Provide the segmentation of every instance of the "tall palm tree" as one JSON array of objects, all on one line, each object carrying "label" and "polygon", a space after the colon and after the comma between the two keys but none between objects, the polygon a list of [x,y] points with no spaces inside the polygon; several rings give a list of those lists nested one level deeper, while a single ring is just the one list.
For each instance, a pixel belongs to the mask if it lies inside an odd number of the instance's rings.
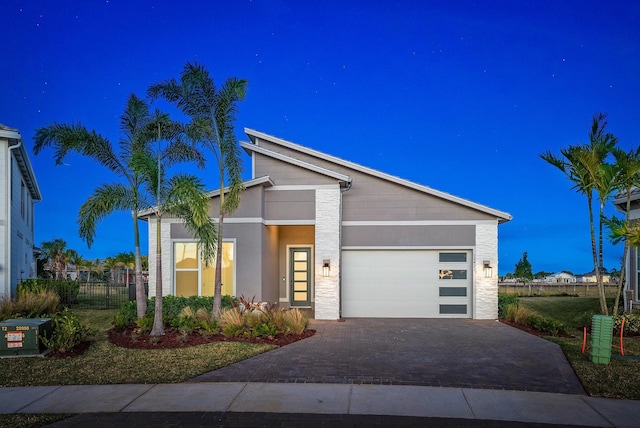
[{"label": "tall palm tree", "polygon": [[[218,169],[218,176],[220,192],[220,201],[217,225],[218,249],[216,253],[216,265],[213,316],[217,317],[221,310],[222,272],[222,253],[223,225],[225,216],[234,212],[238,207],[241,194],[244,189],[241,175],[242,169],[240,150],[234,131],[234,123],[238,110],[238,103],[244,99],[247,83],[245,79],[230,78],[218,89],[206,68],[196,63],[186,63],[180,77],[180,81],[172,79],[153,85],[149,88],[148,93],[154,99],[162,97],[176,105],[180,111],[189,117],[188,134],[191,139],[198,142],[213,153]],[[228,190],[225,192],[225,182],[228,182]]]},{"label": "tall palm tree", "polygon": [[125,285],[128,286],[129,284],[129,271],[135,267],[135,257],[134,253],[130,252],[121,252],[115,257],[117,265],[118,266],[125,269],[126,274]]},{"label": "tall palm tree", "polygon": [[65,258],[69,263],[75,267],[76,275],[76,281],[80,281],[81,268],[85,267],[87,261],[75,250],[71,249],[67,249],[64,253]]},{"label": "tall palm tree", "polygon": [[[602,278],[602,231],[604,216],[603,211],[605,202],[610,196],[613,190],[613,173],[610,165],[606,165],[606,159],[613,149],[617,141],[613,135],[603,131],[606,126],[606,115],[601,113],[594,116],[589,134],[590,144],[578,145],[573,145],[561,150],[561,158],[548,151],[540,155],[542,159],[561,170],[574,184],[574,189],[580,193],[584,194],[587,198],[594,269],[597,279],[601,313],[607,315],[608,311]],[[595,224],[593,213],[593,202],[594,190],[598,193],[599,203],[599,235],[596,241]]]},{"label": "tall palm tree", "polygon": [[140,319],[146,312],[146,299],[142,277],[140,257],[140,241],[138,223],[138,212],[147,207],[140,193],[141,181],[139,174],[131,169],[130,163],[136,152],[147,145],[147,125],[150,119],[149,109],[146,102],[133,94],[128,98],[125,110],[120,119],[120,129],[123,135],[119,143],[120,150],[116,152],[109,140],[98,134],[93,130],[89,131],[81,124],[53,124],[36,130],[34,151],[36,155],[46,147],[51,146],[55,148],[54,158],[57,165],[61,164],[68,153],[74,151],[92,158],[125,181],[100,185],[80,208],[78,219],[80,235],[90,248],[94,239],[97,222],[116,211],[132,212],[134,235],[137,314]]},{"label": "tall palm tree", "polygon": [[51,241],[45,241],[41,243],[41,248],[42,252],[40,258],[45,261],[46,269],[51,277],[56,280],[65,279],[67,274],[66,269],[66,260],[65,256],[66,246],[66,241],[60,238],[56,238]]},{"label": "tall palm tree", "polygon": [[[145,150],[137,153],[133,165],[144,179],[145,189],[155,199],[152,210],[156,220],[156,282],[154,322],[150,335],[155,336],[164,334],[162,310],[162,255],[161,222],[164,215],[169,215],[182,219],[186,228],[199,238],[203,260],[212,258],[216,243],[215,225],[209,216],[209,199],[201,182],[194,175],[180,174],[170,178],[166,177],[168,168],[177,162],[192,161],[201,164],[205,161],[196,149],[181,140],[178,128],[166,115],[156,112],[149,128],[155,133],[155,148],[153,143],[148,144]],[[162,141],[166,143],[165,147],[162,146]]]},{"label": "tall palm tree", "polygon": [[[114,283],[115,285],[115,269],[117,266],[117,261],[115,257],[110,257],[105,258],[102,264],[103,269],[107,269],[109,272],[109,278],[110,278],[108,282],[113,285]],[[146,306],[146,300],[145,302],[145,308]]]}]

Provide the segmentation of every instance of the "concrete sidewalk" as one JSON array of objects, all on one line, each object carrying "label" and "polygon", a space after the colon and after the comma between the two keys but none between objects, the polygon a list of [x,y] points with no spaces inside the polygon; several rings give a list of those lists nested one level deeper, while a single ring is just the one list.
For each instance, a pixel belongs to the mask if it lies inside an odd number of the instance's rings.
[{"label": "concrete sidewalk", "polygon": [[[461,421],[508,421],[537,424],[613,427],[637,427],[640,401],[604,399],[572,394],[419,386],[385,385],[267,383],[200,383],[160,384],[49,386],[0,388],[0,413],[65,413],[78,414],[95,413],[142,414],[150,412],[201,412],[338,415],[380,415],[429,418],[444,418]],[[53,426],[67,426],[63,421]]]}]

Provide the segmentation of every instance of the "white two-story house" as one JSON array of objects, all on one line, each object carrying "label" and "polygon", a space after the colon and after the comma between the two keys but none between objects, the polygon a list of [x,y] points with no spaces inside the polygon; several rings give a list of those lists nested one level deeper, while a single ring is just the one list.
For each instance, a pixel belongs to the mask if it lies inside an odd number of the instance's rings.
[{"label": "white two-story house", "polygon": [[35,202],[41,200],[41,194],[26,150],[19,131],[0,124],[0,297],[10,298],[15,296],[16,287],[20,280],[36,276],[36,265],[34,257],[34,208]]}]

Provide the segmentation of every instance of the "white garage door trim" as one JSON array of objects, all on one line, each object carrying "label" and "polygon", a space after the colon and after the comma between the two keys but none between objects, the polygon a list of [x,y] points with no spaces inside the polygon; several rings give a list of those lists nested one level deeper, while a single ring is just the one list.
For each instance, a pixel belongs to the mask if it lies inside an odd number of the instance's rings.
[{"label": "white garage door trim", "polygon": [[466,250],[344,250],[342,256],[342,316],[346,318],[353,317],[397,318],[472,318],[472,286],[473,280],[472,251]]}]

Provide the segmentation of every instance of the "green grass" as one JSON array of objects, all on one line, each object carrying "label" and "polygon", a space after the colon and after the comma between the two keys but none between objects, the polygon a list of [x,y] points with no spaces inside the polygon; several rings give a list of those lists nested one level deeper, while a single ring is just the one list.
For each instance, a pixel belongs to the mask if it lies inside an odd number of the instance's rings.
[{"label": "green grass", "polygon": [[564,297],[521,297],[519,301],[520,305],[525,307],[538,313],[539,315],[559,321],[566,325],[570,331],[573,331],[590,325],[592,316],[599,313],[599,302],[598,298]]},{"label": "green grass", "polygon": [[0,417],[0,428],[14,428],[18,427],[25,428],[37,428],[47,426],[54,423],[72,416],[69,414],[2,414]]},{"label": "green grass", "polygon": [[94,342],[84,355],[66,359],[43,358],[37,357],[3,359],[0,374],[0,386],[68,385],[76,384],[169,383],[182,382],[204,373],[223,367],[273,349],[273,346],[238,342],[219,342],[179,349],[138,350],[121,348],[111,345],[107,339],[106,332],[116,311],[112,310],[75,310],[84,323],[88,324],[95,330]]},{"label": "green grass", "polygon": [[[599,313],[599,303],[598,298],[562,297],[533,297],[531,298],[520,298],[519,304],[528,309],[532,310],[545,317],[560,321],[569,327],[569,331],[576,338],[568,338],[548,337],[547,339],[559,344],[588,394],[594,396],[612,398],[640,400],[640,359],[626,358],[615,358],[621,354],[618,348],[612,346],[612,358],[609,364],[592,364],[589,350],[582,354],[583,334],[582,326],[590,326],[592,316]],[[640,357],[640,338],[632,337],[624,337],[625,356]],[[614,335],[612,345],[618,345],[618,338]],[[607,303],[611,306],[611,298]],[[590,344],[587,337],[587,346]]]}]

